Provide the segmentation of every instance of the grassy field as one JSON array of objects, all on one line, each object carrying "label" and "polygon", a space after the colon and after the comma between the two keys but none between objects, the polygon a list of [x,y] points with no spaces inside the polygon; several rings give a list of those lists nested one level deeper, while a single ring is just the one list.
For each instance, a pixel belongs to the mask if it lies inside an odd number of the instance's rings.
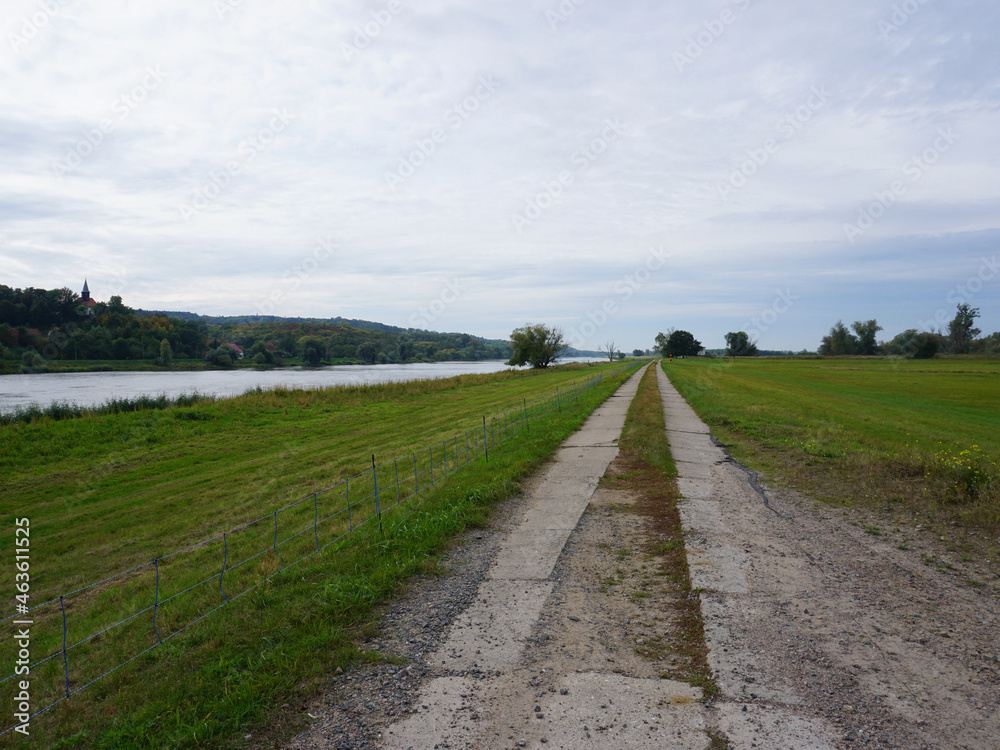
[{"label": "grassy field", "polygon": [[894,509],[905,506],[937,521],[955,523],[982,535],[1000,529],[1000,359],[953,359],[913,360],[880,358],[808,359],[749,358],[745,359],[682,359],[663,366],[673,383],[737,459],[779,481],[804,489],[822,498]]},{"label": "grassy field", "polygon": [[[31,602],[37,603],[253,520],[369,466],[372,454],[387,460],[476,426],[487,418],[560,389],[563,393],[608,367],[569,366],[548,371],[462,376],[445,380],[311,391],[277,391],[162,410],[6,425],[0,428],[4,548],[12,547],[15,516],[31,519]],[[243,734],[280,736],[291,729],[298,706],[315,692],[324,675],[356,658],[381,658],[357,653],[353,645],[370,624],[372,608],[393,594],[409,574],[433,567],[434,553],[465,526],[482,522],[493,503],[517,491],[517,482],[539,465],[621,380],[606,382],[532,425],[484,460],[476,461],[384,518],[383,529],[371,524],[264,585],[33,721],[31,746],[90,748],[244,747]],[[76,652],[70,671],[73,690],[99,675],[106,662],[142,637],[152,645],[156,637],[145,614],[122,636],[115,630]],[[67,607],[70,642],[130,597],[143,596],[153,605],[152,587],[144,579],[138,588],[116,585],[94,590]],[[256,575],[273,572],[281,563],[270,554],[256,562]],[[58,658],[44,667],[58,675],[63,665]],[[211,574],[219,568],[217,559],[206,559]],[[4,664],[14,663],[4,648]]]}]

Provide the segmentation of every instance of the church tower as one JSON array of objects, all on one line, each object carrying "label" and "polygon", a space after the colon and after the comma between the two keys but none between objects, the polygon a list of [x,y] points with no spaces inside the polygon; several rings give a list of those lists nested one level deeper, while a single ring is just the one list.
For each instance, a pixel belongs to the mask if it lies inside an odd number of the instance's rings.
[{"label": "church tower", "polygon": [[93,307],[97,302],[91,298],[86,278],[81,294],[81,302],[85,307],[89,308]]}]

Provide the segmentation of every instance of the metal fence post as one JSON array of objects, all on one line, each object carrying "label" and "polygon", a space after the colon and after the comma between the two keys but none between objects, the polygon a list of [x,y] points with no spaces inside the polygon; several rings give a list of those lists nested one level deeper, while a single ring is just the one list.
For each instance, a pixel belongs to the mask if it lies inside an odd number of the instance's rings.
[{"label": "metal fence post", "polygon": [[156,586],[153,613],[153,628],[159,643],[162,643],[162,638],[159,634],[156,621],[157,617],[159,594],[159,575],[158,562],[159,558],[154,559],[154,565],[156,573]]},{"label": "metal fence post", "polygon": [[67,624],[64,597],[60,595],[60,603],[62,615],[63,633],[63,646],[62,650],[64,658],[64,667],[65,681],[66,697],[70,698],[70,686],[68,664],[67,641]]},{"label": "metal fence post", "polygon": [[345,481],[345,487],[347,507],[348,514],[349,520],[349,531],[353,531],[353,524],[352,520],[350,499],[349,492],[349,477]]},{"label": "metal fence post", "polygon": [[318,530],[318,497],[317,493],[313,493],[314,505],[314,537],[317,551],[319,551]]},{"label": "metal fence post", "polygon": [[419,486],[417,466],[417,459],[416,454],[414,451],[412,454],[413,458],[414,468],[415,492],[413,493],[416,494],[419,492]]},{"label": "metal fence post", "polygon": [[222,587],[224,573],[226,569],[228,557],[228,548],[227,533],[224,533],[224,558],[219,580],[219,589],[228,604],[229,600]]},{"label": "metal fence post", "polygon": [[401,503],[401,490],[399,480],[398,463],[398,459],[394,459],[395,482],[397,489],[397,504]]},{"label": "metal fence post", "polygon": [[278,534],[277,511],[275,511],[273,515],[274,515],[274,539],[273,550],[278,556],[281,561],[279,568],[279,572],[283,569],[284,565],[284,561],[283,557],[277,549],[278,543]]},{"label": "metal fence post", "polygon": [[372,453],[372,466],[374,490],[375,496],[376,512],[378,517],[379,523],[380,534],[384,536],[380,506],[375,459],[375,455]]}]

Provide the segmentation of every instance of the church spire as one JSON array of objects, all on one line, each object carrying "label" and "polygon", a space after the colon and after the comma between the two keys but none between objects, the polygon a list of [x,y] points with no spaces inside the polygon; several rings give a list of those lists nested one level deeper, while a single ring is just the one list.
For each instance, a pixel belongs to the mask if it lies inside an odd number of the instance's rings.
[{"label": "church spire", "polygon": [[81,302],[85,307],[90,308],[96,305],[96,301],[91,298],[87,281],[85,278],[85,282],[81,294]]}]

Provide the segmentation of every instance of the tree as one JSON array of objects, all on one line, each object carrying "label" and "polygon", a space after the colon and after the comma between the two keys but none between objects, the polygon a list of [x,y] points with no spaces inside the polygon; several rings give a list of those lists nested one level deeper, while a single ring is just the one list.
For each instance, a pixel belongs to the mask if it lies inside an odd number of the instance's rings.
[{"label": "tree", "polygon": [[995,332],[979,339],[975,343],[975,352],[979,354],[995,354],[1000,353],[1000,332]]},{"label": "tree", "polygon": [[113,359],[123,360],[126,359],[130,356],[129,340],[122,338],[118,338],[113,341],[112,347]]},{"label": "tree", "polygon": [[879,353],[879,346],[876,337],[877,333],[883,329],[874,318],[866,322],[857,321],[852,324],[852,328],[857,335],[857,342],[856,353],[862,355],[871,356]]},{"label": "tree", "polygon": [[159,359],[161,364],[166,365],[170,363],[173,357],[173,353],[169,341],[165,338],[161,340],[159,351]]},{"label": "tree", "polygon": [[537,369],[546,368],[557,360],[565,351],[567,346],[563,339],[563,333],[561,329],[548,327],[541,324],[529,324],[515,329],[510,335],[512,355],[507,364],[513,366],[528,364]]},{"label": "tree", "polygon": [[325,345],[321,339],[314,337],[306,337],[300,342],[302,346],[302,358],[309,366],[318,366],[322,360],[325,349]]},{"label": "tree", "polygon": [[670,336],[677,330],[670,326],[665,334],[660,331],[655,338],[655,344],[654,349],[658,351],[664,357],[669,356],[667,352],[667,343]]},{"label": "tree", "polygon": [[404,333],[399,336],[397,345],[398,349],[398,356],[400,361],[404,362],[413,356],[414,351],[414,347],[412,339],[409,335]]},{"label": "tree", "polygon": [[842,321],[838,321],[831,329],[830,333],[822,339],[821,344],[818,351],[820,355],[829,356],[837,356],[852,355],[858,352],[858,340],[844,325]]},{"label": "tree", "polygon": [[224,344],[214,349],[210,350],[206,356],[206,361],[210,364],[221,367],[232,367],[235,351],[229,346]]},{"label": "tree", "polygon": [[659,333],[656,338],[656,347],[664,357],[675,356],[697,356],[704,346],[689,332],[681,330],[671,329],[669,336]]},{"label": "tree", "polygon": [[361,344],[357,347],[356,354],[357,357],[367,364],[373,364],[376,360],[379,350],[375,343],[367,341]]},{"label": "tree", "polygon": [[22,363],[24,367],[31,368],[36,368],[44,366],[45,360],[37,351],[29,349],[22,354]]},{"label": "tree", "polygon": [[640,357],[644,356],[644,351],[640,349],[634,349],[632,355],[635,357]]},{"label": "tree", "polygon": [[725,335],[726,343],[726,356],[757,356],[759,352],[755,342],[751,341],[747,333],[743,331],[731,332]]},{"label": "tree", "polygon": [[615,347],[615,343],[613,339],[609,339],[604,345],[604,349],[599,349],[599,351],[602,351],[609,356],[609,361],[614,361],[616,348]]},{"label": "tree", "polygon": [[966,303],[957,305],[957,312],[955,317],[949,324],[949,330],[948,339],[952,353],[963,354],[969,352],[972,343],[981,333],[980,329],[973,327],[975,319],[980,315],[978,308],[972,308]]},{"label": "tree", "polygon": [[267,343],[263,341],[256,341],[250,348],[246,355],[256,364],[275,364],[275,355],[268,347]]},{"label": "tree", "polygon": [[935,333],[920,333],[912,339],[912,357],[916,359],[929,359],[934,357],[940,349],[941,340],[941,336]]},{"label": "tree", "polygon": [[892,340],[883,344],[881,348],[884,354],[897,356],[904,355],[911,355],[914,348],[914,341],[920,332],[916,329],[907,329],[901,333],[897,334]]}]

